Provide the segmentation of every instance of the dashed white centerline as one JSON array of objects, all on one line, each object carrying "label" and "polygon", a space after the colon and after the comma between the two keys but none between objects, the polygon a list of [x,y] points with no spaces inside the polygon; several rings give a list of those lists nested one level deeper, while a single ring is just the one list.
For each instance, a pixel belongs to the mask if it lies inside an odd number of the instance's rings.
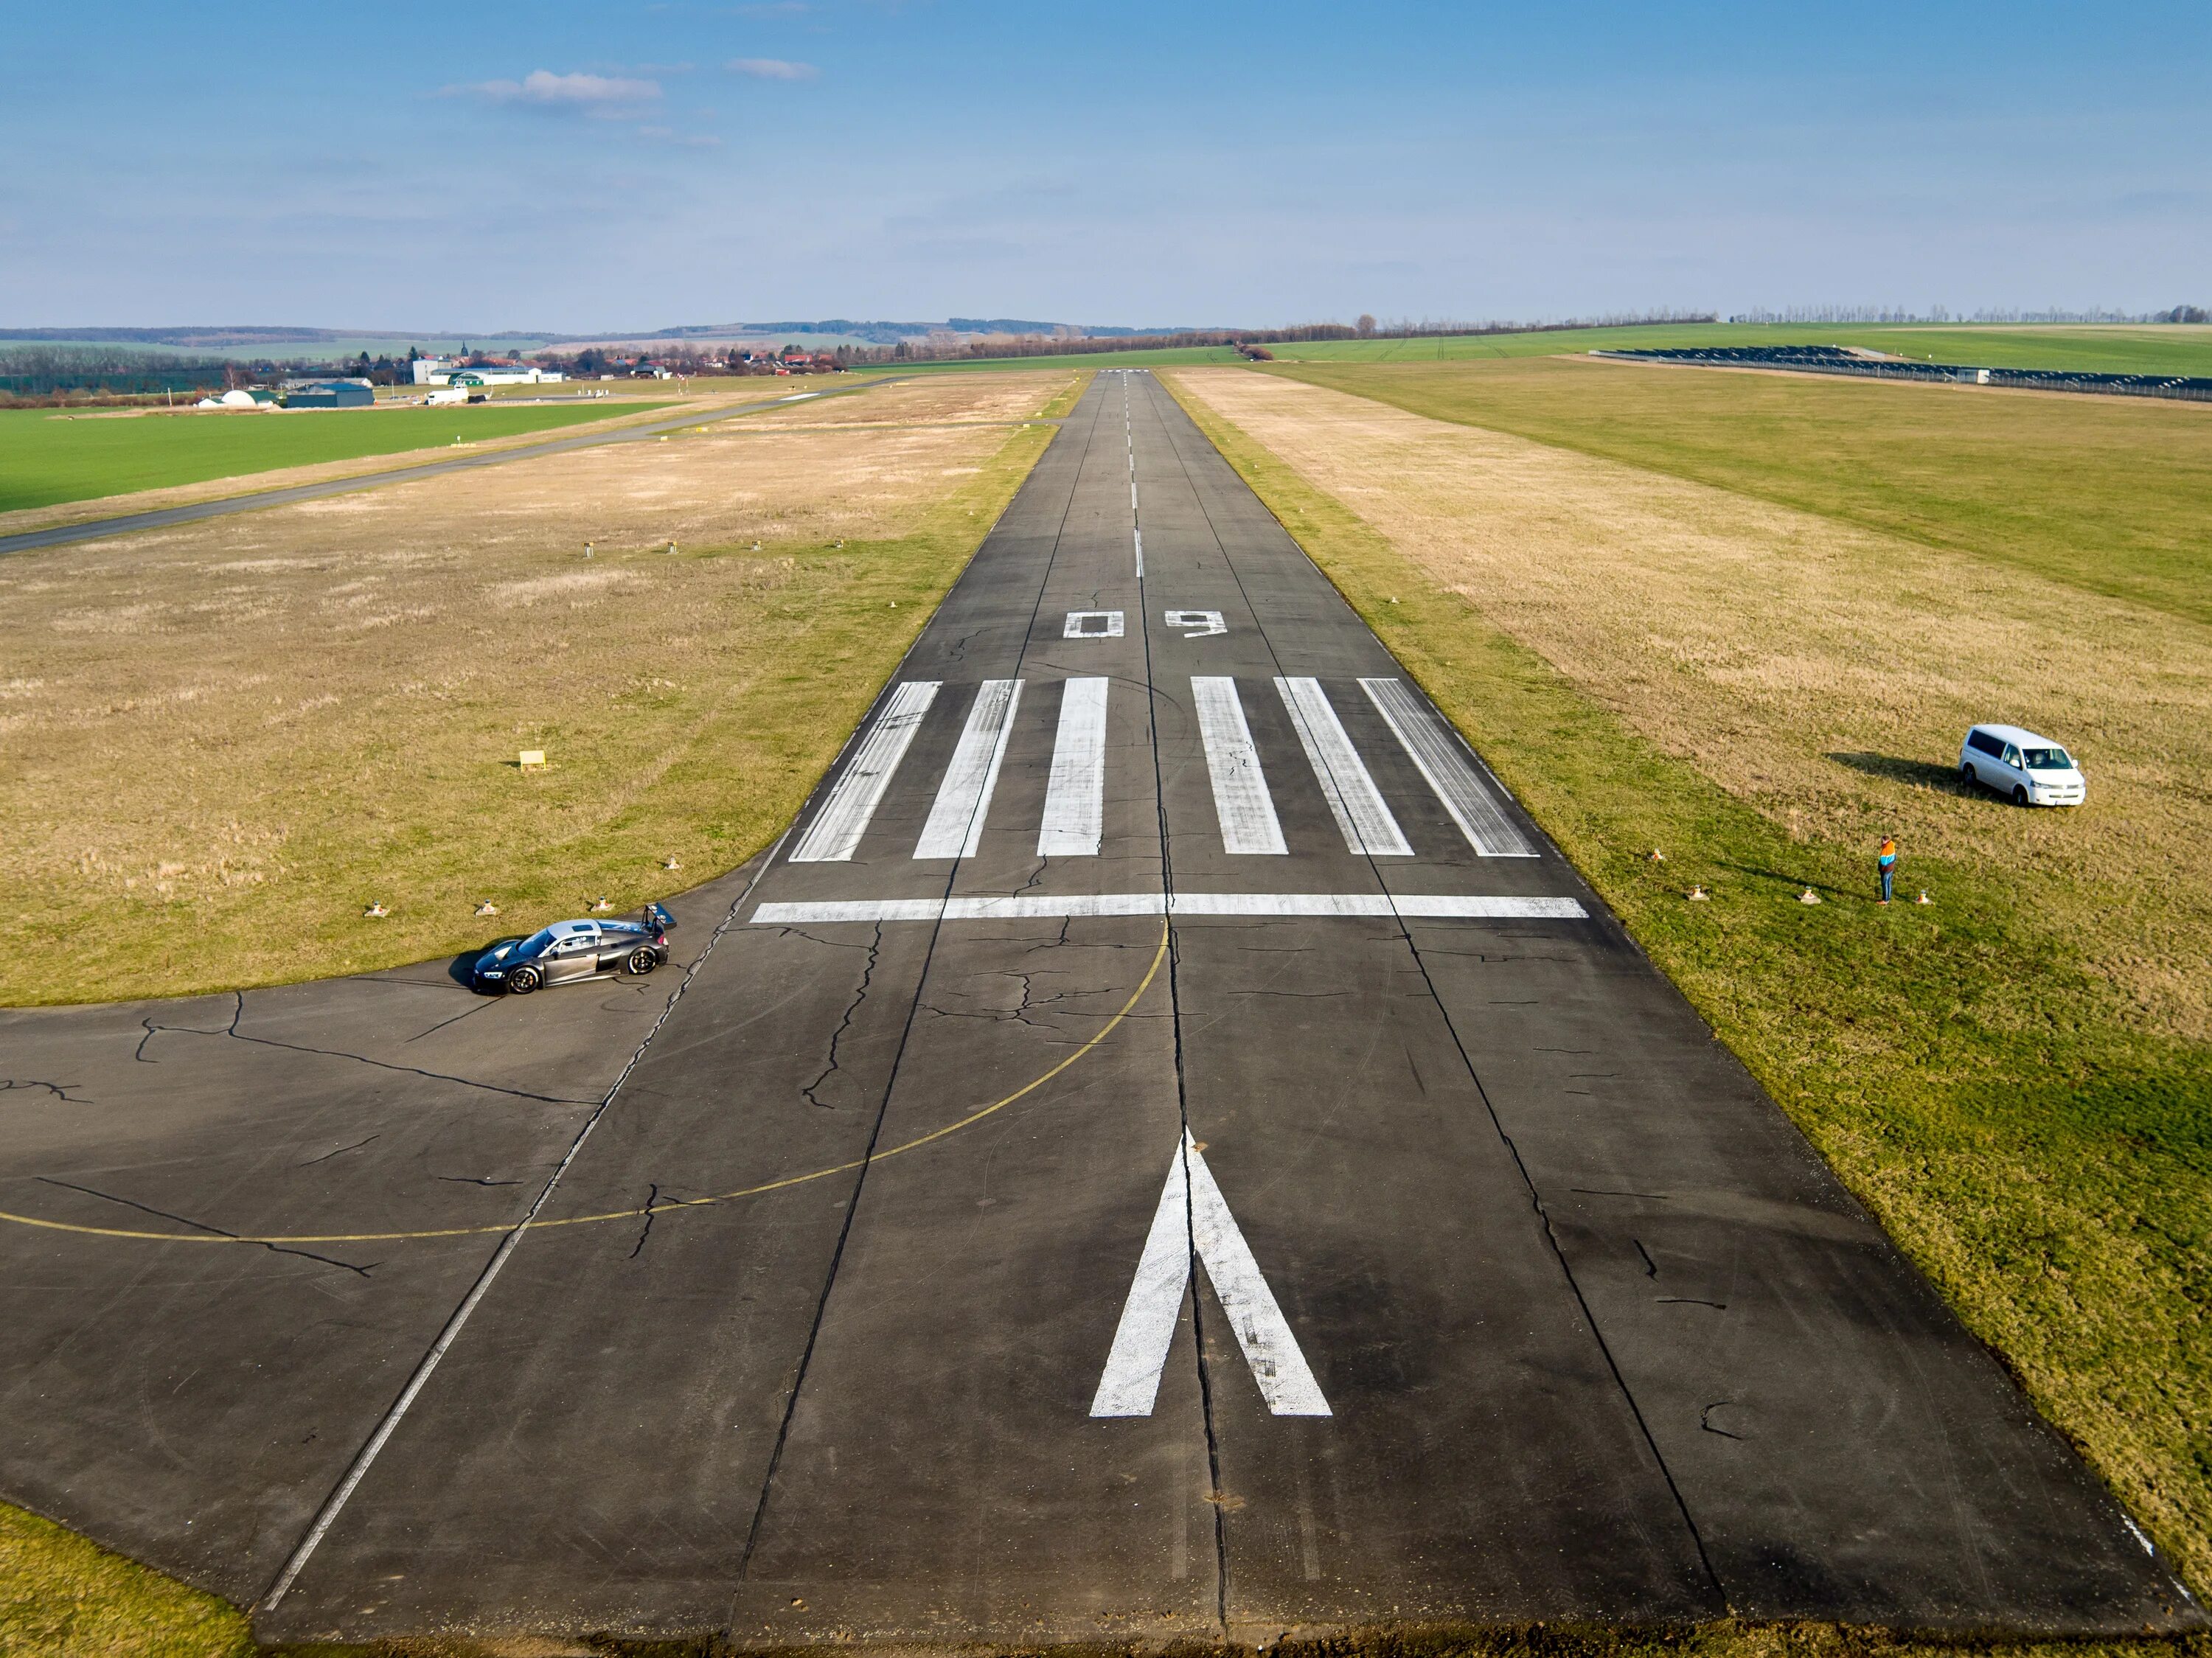
[{"label": "dashed white centerline", "polygon": [[1235,854],[1286,854],[1287,847],[1233,677],[1194,676],[1190,683],[1225,853]]},{"label": "dashed white centerline", "polygon": [[903,682],[896,688],[862,738],[854,756],[788,859],[792,862],[849,861],[939,690],[941,682]]},{"label": "dashed white centerline", "polygon": [[1073,678],[1063,681],[1062,697],[1037,848],[1039,856],[1097,856],[1101,846],[1109,680],[1103,677]]},{"label": "dashed white centerline", "polygon": [[972,857],[976,851],[1010,734],[1022,682],[1016,679],[994,679],[981,684],[914,853],[915,859]]},{"label": "dashed white centerline", "polygon": [[1277,677],[1274,681],[1318,783],[1351,852],[1375,856],[1411,857],[1413,852],[1349,738],[1319,681],[1312,677]]}]

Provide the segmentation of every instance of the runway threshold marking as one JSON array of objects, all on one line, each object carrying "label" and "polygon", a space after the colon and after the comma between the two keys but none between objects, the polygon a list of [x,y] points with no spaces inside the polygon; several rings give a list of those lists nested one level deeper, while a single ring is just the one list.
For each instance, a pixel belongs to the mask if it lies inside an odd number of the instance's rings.
[{"label": "runway threshold marking", "polygon": [[1101,846],[1107,721],[1109,681],[1104,677],[1072,677],[1062,681],[1062,697],[1037,846],[1039,856],[1097,856]]},{"label": "runway threshold marking", "polygon": [[1173,917],[1587,920],[1588,912],[1577,899],[1553,896],[1346,894],[1210,893],[1179,891],[1112,894],[1023,895],[841,900],[762,903],[750,919],[754,925],[798,926],[845,922],[1042,920],[1168,915]]},{"label": "runway threshold marking", "polygon": [[1505,814],[1478,776],[1469,753],[1431,705],[1397,678],[1361,678],[1359,683],[1479,856],[1538,858],[1540,854]]},{"label": "runway threshold marking", "polygon": [[1344,729],[1328,695],[1316,677],[1278,677],[1273,680],[1317,781],[1351,852],[1371,856],[1412,857],[1413,852]]},{"label": "runway threshold marking", "polygon": [[850,860],[941,685],[941,682],[904,682],[898,685],[864,737],[853,762],[834,786],[829,799],[787,860],[793,863]]},{"label": "runway threshold marking", "polygon": [[1175,1154],[1089,1414],[1094,1418],[1151,1416],[1194,1264],[1202,1264],[1272,1415],[1328,1418],[1332,1410],[1199,1147],[1186,1128]]},{"label": "runway threshold marking", "polygon": [[1287,847],[1233,677],[1223,676],[1193,677],[1190,683],[1224,850],[1231,854],[1286,855]]},{"label": "runway threshold marking", "polygon": [[1053,1081],[1091,1053],[1133,1012],[1156,980],[1168,956],[1171,932],[1164,922],[1156,951],[1137,987],[1110,1018],[1060,1062],[1022,1086],[941,1127],[865,1157],[746,1187],[695,1199],[656,1200],[647,1206],[551,1219],[466,1227],[334,1235],[246,1235],[161,1232],[99,1227],[52,1220],[0,1211],[0,1221],[70,1234],[159,1242],[246,1245],[262,1247],[319,1243],[410,1242],[552,1230],[669,1215],[684,1210],[713,1206],[797,1187],[845,1173],[940,1142],[988,1118]]},{"label": "runway threshold marking", "polygon": [[967,858],[975,856],[1012,731],[1022,684],[1019,679],[992,679],[982,682],[912,857],[917,859]]}]

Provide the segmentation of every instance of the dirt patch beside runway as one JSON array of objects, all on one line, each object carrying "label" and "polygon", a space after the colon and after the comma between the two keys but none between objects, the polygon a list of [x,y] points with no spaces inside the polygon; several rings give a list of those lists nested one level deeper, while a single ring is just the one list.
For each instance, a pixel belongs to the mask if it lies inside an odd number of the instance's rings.
[{"label": "dirt patch beside runway", "polygon": [[[410,961],[574,911],[600,896],[623,907],[743,861],[786,819],[1043,446],[1047,428],[941,425],[721,435],[712,427],[136,537],[14,556],[0,568],[1,872],[26,936],[46,942],[0,970],[0,1000],[17,1003],[168,993],[312,976]],[[931,422],[1035,411],[1067,384],[1062,374],[937,382],[925,404]],[[525,775],[515,756],[534,748],[551,763]]]}]

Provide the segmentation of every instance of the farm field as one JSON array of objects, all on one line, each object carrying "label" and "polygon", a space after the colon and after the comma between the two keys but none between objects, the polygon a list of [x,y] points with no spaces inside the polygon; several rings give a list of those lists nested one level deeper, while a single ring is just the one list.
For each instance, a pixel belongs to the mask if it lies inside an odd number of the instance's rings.
[{"label": "farm field", "polygon": [[[906,426],[773,429],[743,420],[686,432],[667,442],[607,446],[0,562],[0,876],[19,894],[18,922],[70,948],[0,972],[0,1003],[172,994],[334,974],[422,959],[573,913],[599,895],[624,908],[742,863],[787,820],[1043,446],[1050,428],[1020,422],[1074,387],[1073,376],[939,381]],[[553,764],[525,777],[515,752],[544,748]],[[472,915],[486,898],[502,911],[496,923]]]},{"label": "farm field", "polygon": [[0,410],[0,513],[314,465],[548,432],[639,412],[639,402],[611,400],[563,406],[373,409],[277,414],[61,414],[39,410]]},{"label": "farm field", "polygon": [[[2212,626],[2171,525],[2202,489],[2206,422],[2191,406],[1962,397],[1944,389],[1790,381],[1818,444],[1777,441],[1766,380],[1565,363],[1189,371],[1174,378],[1187,406],[1617,910],[1649,950],[2201,1588],[2212,1585],[2212,1339],[2204,1304],[2212,1249],[2212,799],[2197,783],[2212,762]],[[1952,774],[1965,726],[1994,717],[2029,723],[2073,744],[2092,780],[2081,811],[2030,813],[1958,788]],[[1844,443],[1865,493],[1914,502],[1909,525],[1854,512],[1826,444]],[[1872,905],[1872,847],[1887,831],[1904,847],[1903,906]],[[1992,520],[1990,471],[2033,502],[2081,495],[2076,513]],[[2070,546],[2097,514],[2112,527],[2086,555]],[[1606,450],[1649,446],[1633,465]]]}]

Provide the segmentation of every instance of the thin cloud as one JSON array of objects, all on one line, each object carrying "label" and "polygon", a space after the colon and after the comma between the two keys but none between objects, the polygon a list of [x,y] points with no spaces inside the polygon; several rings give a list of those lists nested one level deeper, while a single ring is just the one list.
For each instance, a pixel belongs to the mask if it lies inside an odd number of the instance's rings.
[{"label": "thin cloud", "polygon": [[638,137],[649,142],[693,149],[717,149],[721,147],[722,140],[717,137],[706,134],[683,134],[672,128],[656,125],[641,125],[637,130]]},{"label": "thin cloud", "polygon": [[819,70],[812,64],[773,58],[743,58],[729,61],[724,67],[731,72],[760,79],[793,82],[811,80],[818,76]]},{"label": "thin cloud", "polygon": [[520,80],[493,80],[447,89],[449,93],[474,94],[496,103],[587,112],[601,112],[654,101],[662,96],[659,82],[647,79],[605,76],[586,73],[558,74],[538,69]]}]

